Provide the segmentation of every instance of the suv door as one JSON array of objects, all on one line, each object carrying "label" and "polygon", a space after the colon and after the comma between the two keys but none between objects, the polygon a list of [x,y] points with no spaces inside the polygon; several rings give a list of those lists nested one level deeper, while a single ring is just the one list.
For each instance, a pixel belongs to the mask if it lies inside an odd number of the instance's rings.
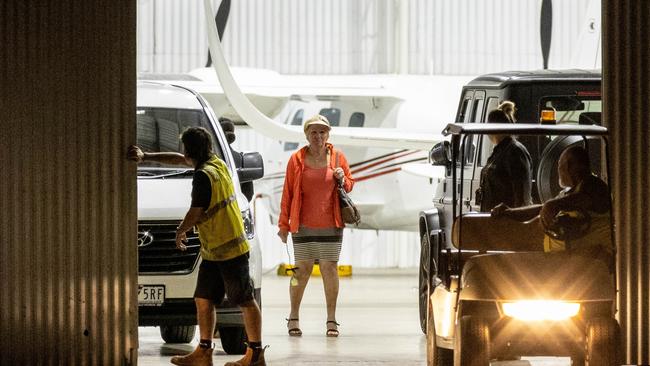
[{"label": "suv door", "polygon": [[[475,197],[474,191],[478,183],[473,181],[480,178],[480,173],[476,179],[474,166],[477,156],[477,140],[476,136],[468,136],[465,146],[463,180],[464,180],[462,196],[463,200],[462,211],[466,212],[476,208],[474,201]],[[465,123],[473,123],[482,122],[484,117],[485,95],[485,91],[481,90],[465,90],[456,120]],[[447,222],[453,222],[453,186],[452,172],[448,170],[439,199],[434,199],[434,206],[444,215]],[[457,161],[458,176],[460,178],[460,168],[461,162]],[[449,245],[451,235],[445,235]],[[460,182],[455,193],[460,196],[459,190]]]}]

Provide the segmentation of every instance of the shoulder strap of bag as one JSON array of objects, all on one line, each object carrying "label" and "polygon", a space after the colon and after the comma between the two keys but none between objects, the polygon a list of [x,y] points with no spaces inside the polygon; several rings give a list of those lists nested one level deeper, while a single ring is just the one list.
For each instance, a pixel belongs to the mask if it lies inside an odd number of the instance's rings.
[{"label": "shoulder strap of bag", "polygon": [[[336,157],[335,162],[336,160],[335,167],[335,168],[339,168],[340,166],[340,159],[339,154],[340,153],[336,152]],[[338,186],[342,188],[343,187],[342,180],[343,179],[337,179],[338,183]]]}]

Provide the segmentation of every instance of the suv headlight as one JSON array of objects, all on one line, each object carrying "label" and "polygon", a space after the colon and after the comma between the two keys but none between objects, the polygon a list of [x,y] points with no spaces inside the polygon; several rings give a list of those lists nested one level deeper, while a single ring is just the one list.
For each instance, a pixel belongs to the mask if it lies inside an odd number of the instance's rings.
[{"label": "suv headlight", "polygon": [[254,222],[251,212],[248,208],[247,210],[241,212],[242,217],[245,230],[247,239],[250,240],[254,238],[255,237]]},{"label": "suv headlight", "polygon": [[524,321],[560,320],[564,320],[577,315],[580,309],[580,304],[560,301],[528,300],[524,301],[508,302],[502,304],[503,311],[505,315]]}]

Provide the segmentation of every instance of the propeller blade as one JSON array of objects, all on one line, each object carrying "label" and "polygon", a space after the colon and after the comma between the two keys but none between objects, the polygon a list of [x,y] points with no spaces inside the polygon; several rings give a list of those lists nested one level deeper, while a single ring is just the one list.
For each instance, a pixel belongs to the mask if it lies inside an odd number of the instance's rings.
[{"label": "propeller blade", "polygon": [[[231,0],[222,0],[217,11],[215,18],[215,22],[217,29],[218,36],[220,41],[222,41],[226,26],[229,15]],[[208,57],[206,67],[211,67],[212,63],[210,52],[208,52]]]},{"label": "propeller blade", "polygon": [[540,35],[541,47],[543,59],[543,68],[548,70],[548,63],[551,43],[552,29],[553,20],[552,15],[552,0],[542,0],[540,18]]}]

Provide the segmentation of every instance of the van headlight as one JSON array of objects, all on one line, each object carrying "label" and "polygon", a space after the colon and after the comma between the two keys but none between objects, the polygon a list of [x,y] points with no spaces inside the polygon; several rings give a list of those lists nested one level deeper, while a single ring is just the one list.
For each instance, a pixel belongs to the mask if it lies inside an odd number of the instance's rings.
[{"label": "van headlight", "polygon": [[250,240],[254,238],[255,236],[254,221],[250,210],[248,209],[246,210],[241,212],[242,217],[247,239]]},{"label": "van headlight", "polygon": [[580,309],[580,304],[576,303],[557,301],[531,300],[502,303],[502,308],[505,315],[524,321],[560,320],[564,320],[577,315]]}]

